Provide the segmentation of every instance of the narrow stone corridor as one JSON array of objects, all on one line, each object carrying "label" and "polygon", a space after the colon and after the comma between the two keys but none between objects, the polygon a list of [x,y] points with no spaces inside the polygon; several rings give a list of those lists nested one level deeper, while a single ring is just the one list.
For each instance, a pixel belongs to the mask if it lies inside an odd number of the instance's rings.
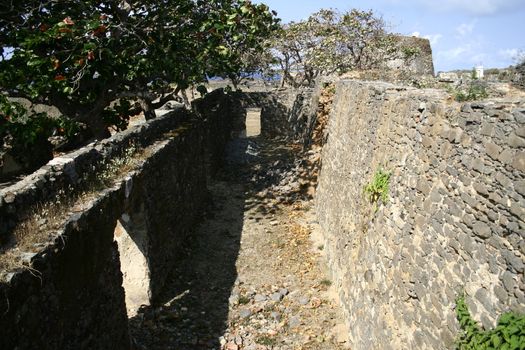
[{"label": "narrow stone corridor", "polygon": [[250,138],[236,140],[229,145],[227,166],[209,183],[211,204],[196,232],[168,281],[163,296],[152,306],[142,307],[136,316],[129,320],[135,349],[159,350],[164,349],[223,349],[227,350],[258,349],[348,349],[347,333],[328,275],[323,255],[323,247],[312,218],[312,204],[305,195],[294,190],[298,187],[294,180],[295,148],[280,141]]}]

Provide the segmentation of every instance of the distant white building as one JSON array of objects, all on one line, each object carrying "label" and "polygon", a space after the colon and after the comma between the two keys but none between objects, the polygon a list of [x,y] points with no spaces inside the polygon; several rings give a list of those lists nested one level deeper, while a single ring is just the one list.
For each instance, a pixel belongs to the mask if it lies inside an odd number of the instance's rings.
[{"label": "distant white building", "polygon": [[479,65],[475,67],[475,77],[478,79],[482,79],[484,76],[484,69],[483,65]]}]

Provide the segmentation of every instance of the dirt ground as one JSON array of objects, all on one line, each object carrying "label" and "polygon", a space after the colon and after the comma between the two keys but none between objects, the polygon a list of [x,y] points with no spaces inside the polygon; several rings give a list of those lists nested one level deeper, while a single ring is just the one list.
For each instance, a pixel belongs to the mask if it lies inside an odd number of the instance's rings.
[{"label": "dirt ground", "polygon": [[205,219],[197,229],[194,238],[187,248],[187,253],[171,276],[164,295],[156,306],[145,307],[130,321],[132,336],[137,349],[222,349],[231,350],[252,349],[348,349],[347,333],[326,268],[320,238],[315,236],[315,224],[311,214],[312,203],[297,196],[286,196],[287,185],[282,185],[284,177],[290,177],[289,166],[294,160],[293,148],[282,142],[251,138],[234,141],[229,148],[228,165],[210,183],[212,202]]}]

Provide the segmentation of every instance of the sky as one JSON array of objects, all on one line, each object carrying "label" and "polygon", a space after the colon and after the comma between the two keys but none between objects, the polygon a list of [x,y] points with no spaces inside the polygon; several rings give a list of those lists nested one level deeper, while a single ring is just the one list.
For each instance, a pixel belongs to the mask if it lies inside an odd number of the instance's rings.
[{"label": "sky", "polygon": [[257,0],[258,3],[264,3],[277,12],[284,23],[304,19],[321,8],[331,8],[345,11],[354,8],[365,10],[371,9],[388,23],[390,31],[406,35],[412,35],[428,38],[432,46],[435,71],[448,71],[456,69],[470,69],[480,64],[487,68],[503,68],[516,63],[516,58],[519,53],[525,52],[525,0],[367,0]]}]

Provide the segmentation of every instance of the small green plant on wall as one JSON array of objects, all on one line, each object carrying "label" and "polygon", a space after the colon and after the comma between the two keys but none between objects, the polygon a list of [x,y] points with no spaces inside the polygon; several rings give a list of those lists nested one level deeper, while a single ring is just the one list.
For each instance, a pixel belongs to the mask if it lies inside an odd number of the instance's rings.
[{"label": "small green plant on wall", "polygon": [[379,201],[386,203],[388,199],[389,191],[389,184],[391,175],[391,171],[385,171],[382,169],[378,169],[375,173],[373,178],[371,182],[367,184],[364,190],[365,195],[370,202],[374,204],[374,210],[376,212]]},{"label": "small green plant on wall", "polygon": [[505,313],[499,319],[497,325],[494,329],[484,330],[471,316],[463,294],[456,299],[456,315],[462,331],[456,341],[456,349],[461,350],[521,350],[525,349],[525,315],[519,315],[515,313]]},{"label": "small green plant on wall", "polygon": [[470,101],[480,100],[488,97],[488,94],[486,90],[485,86],[479,83],[471,83],[468,90],[464,91],[460,90],[455,92],[454,99],[459,102]]}]

